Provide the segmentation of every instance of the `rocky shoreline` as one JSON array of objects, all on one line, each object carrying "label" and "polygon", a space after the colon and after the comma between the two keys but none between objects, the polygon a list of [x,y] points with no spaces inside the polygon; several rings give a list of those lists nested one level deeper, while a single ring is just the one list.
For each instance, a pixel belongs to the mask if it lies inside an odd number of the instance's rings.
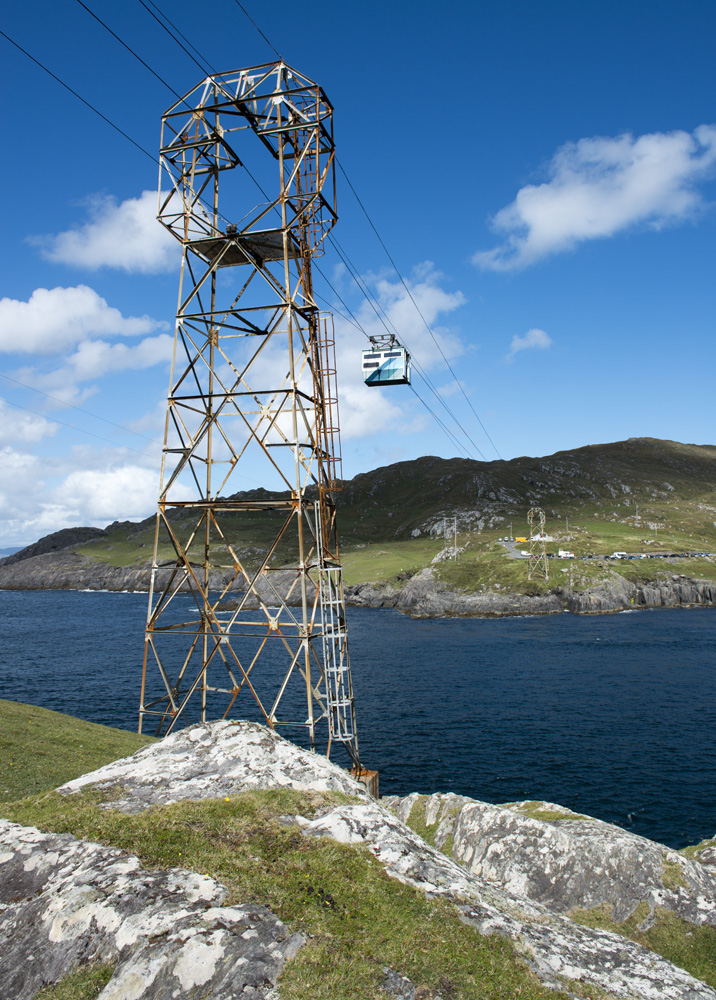
[{"label": "rocky shoreline", "polygon": [[548,594],[527,595],[492,591],[477,594],[455,591],[441,583],[429,567],[414,575],[400,588],[387,584],[366,583],[346,588],[347,604],[375,608],[394,607],[415,617],[461,616],[466,617],[499,617],[521,615],[549,614],[566,611],[579,614],[597,614],[644,608],[709,607],[716,605],[716,582],[693,579],[682,575],[666,574],[653,581],[635,584],[614,573],[611,579],[584,591],[577,591],[556,587]]},{"label": "rocky shoreline", "polygon": [[[414,617],[496,617],[549,614],[567,611],[578,614],[596,614],[648,608],[716,607],[716,581],[694,579],[684,575],[664,573],[650,582],[632,583],[614,572],[611,578],[583,591],[557,587],[546,594],[527,595],[498,591],[475,593],[454,590],[441,583],[432,568],[424,568],[400,585],[370,582],[345,587],[346,603],[350,606],[377,608],[395,608]],[[57,589],[124,591],[149,591],[151,568],[148,562],[119,567],[99,562],[72,550],[35,555],[20,561],[0,561],[0,589],[24,590]],[[295,578],[289,571],[277,571],[271,580],[278,592],[288,593]],[[159,567],[157,586],[163,587],[173,573],[174,563]],[[212,587],[222,590],[230,578],[229,571],[212,574]],[[233,597],[224,602],[227,609],[238,606],[238,598]],[[259,606],[256,598],[243,603],[248,610]],[[273,595],[267,592],[263,597],[271,604]]]}]

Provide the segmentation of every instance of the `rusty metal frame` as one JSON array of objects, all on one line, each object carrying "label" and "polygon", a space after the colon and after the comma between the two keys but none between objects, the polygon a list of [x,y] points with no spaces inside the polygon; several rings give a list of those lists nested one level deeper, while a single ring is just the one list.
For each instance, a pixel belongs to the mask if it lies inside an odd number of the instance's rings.
[{"label": "rusty metal frame", "polygon": [[[333,492],[341,487],[341,462],[332,317],[320,313],[314,300],[311,262],[336,220],[332,107],[320,86],[280,61],[208,77],[167,110],[162,119],[159,220],[183,246],[170,387],[167,407],[139,712],[139,731],[150,722],[160,736],[196,716],[206,721],[208,695],[221,695],[225,716],[240,709],[244,695],[253,698],[266,725],[303,725],[314,748],[318,723],[325,719],[328,747],[338,740],[360,770]],[[253,563],[228,536],[248,514],[277,518],[273,540]],[[279,191],[257,200],[243,162],[258,138]],[[269,648],[283,650],[286,666],[277,690],[268,698],[259,694],[254,682],[261,674],[261,659]],[[284,694],[294,682],[305,686],[306,716],[290,721],[280,713]],[[246,471],[279,487],[269,495],[240,492]],[[196,617],[179,622],[173,601],[181,593],[191,593]],[[295,574],[288,590],[274,586],[273,574]],[[237,605],[228,610],[221,603],[235,597]],[[256,613],[247,617],[249,604],[259,604]]]},{"label": "rusty metal frame", "polygon": [[[536,507],[529,509],[528,522],[530,534],[529,547],[528,580],[541,576],[545,580],[549,580],[549,571],[546,550],[545,534],[546,516],[543,509]],[[535,530],[535,523],[538,528]]]}]

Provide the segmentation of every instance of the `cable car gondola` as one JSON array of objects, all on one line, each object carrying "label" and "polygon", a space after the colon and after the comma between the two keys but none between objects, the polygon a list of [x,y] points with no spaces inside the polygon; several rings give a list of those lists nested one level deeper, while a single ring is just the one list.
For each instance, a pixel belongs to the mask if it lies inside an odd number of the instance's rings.
[{"label": "cable car gondola", "polygon": [[411,381],[411,373],[410,356],[406,349],[400,345],[394,335],[383,335],[369,338],[373,348],[362,352],[362,370],[365,384],[370,386],[409,385]]}]

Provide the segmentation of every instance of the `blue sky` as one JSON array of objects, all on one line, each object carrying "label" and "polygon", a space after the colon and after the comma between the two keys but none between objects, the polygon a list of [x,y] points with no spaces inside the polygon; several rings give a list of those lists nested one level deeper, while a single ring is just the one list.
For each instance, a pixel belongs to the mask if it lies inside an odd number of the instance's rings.
[{"label": "blue sky", "polygon": [[[639,435],[711,444],[715,347],[716,119],[713,47],[716,7],[712,2],[455,2],[276,3],[243,3],[287,62],[319,82],[334,103],[338,156],[461,382],[447,368],[348,187],[340,176],[337,238],[468,435],[464,436],[419,378],[414,388],[465,444],[461,453],[409,389],[363,389],[358,369],[365,338],[336,314],[345,476],[423,454],[513,458]],[[23,544],[60,527],[148,516],[155,506],[162,418],[178,280],[178,255],[153,219],[158,170],[153,163],[1,36],[5,152],[0,339],[0,547]],[[157,151],[160,116],[174,96],[75,0],[10,0],[1,29],[147,150]],[[216,71],[269,62],[275,55],[233,0],[200,5],[183,0],[154,0]],[[86,0],[86,5],[178,92],[189,91],[203,73],[136,1]],[[319,265],[370,334],[375,314],[331,251]],[[331,303],[334,293],[318,279],[317,292]]]}]

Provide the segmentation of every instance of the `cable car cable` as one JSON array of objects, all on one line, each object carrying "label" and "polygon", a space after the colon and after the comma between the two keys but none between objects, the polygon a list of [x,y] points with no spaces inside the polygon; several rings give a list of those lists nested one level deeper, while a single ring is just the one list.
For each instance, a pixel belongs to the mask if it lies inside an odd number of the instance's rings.
[{"label": "cable car cable", "polygon": [[183,97],[148,64],[139,56],[137,52],[133,49],[125,42],[97,15],[81,0],[75,1],[91,16],[128,51],[158,80],[165,86],[181,101]]},{"label": "cable car cable", "polygon": [[[202,64],[198,61],[149,8],[143,0],[137,0],[157,22],[183,50],[196,65],[207,75],[211,75]],[[210,69],[211,73],[216,72],[211,67],[211,63],[198,51],[186,37],[159,7],[150,0],[148,1],[151,5],[172,28],[179,34],[204,62]]]},{"label": "cable car cable", "polygon": [[[47,398],[57,402],[64,406],[73,408],[93,418],[101,421],[124,431],[135,435],[154,444],[160,445],[161,441],[155,439],[103,417],[75,404],[45,392],[44,391],[12,377],[1,371],[0,376],[5,379],[44,396]],[[48,416],[47,419],[55,419]]]},{"label": "cable car cable", "polygon": [[[76,0],[80,5],[126,49],[165,86],[180,100],[186,103],[181,95],[165,80],[149,66],[133,48],[125,42],[100,18],[81,0]],[[373,309],[376,315],[388,333],[391,333],[386,323],[379,311],[370,295],[369,290],[358,274],[356,270],[340,247],[338,243],[333,237],[329,236],[329,240],[336,250],[351,274],[354,280],[363,293]],[[457,419],[430,381],[424,372],[422,377],[465,436],[478,453],[484,458],[480,449]],[[137,0],[147,11],[182,49],[190,55],[185,48],[172,33],[147,6],[144,0]],[[241,163],[248,175],[267,201],[271,200],[258,181],[244,163]],[[377,231],[369,218],[365,209],[357,195],[341,164],[339,163],[341,169],[353,192],[377,235]],[[239,2],[235,1],[263,37],[268,41],[248,13]],[[406,284],[398,272],[392,259],[390,258],[393,265],[416,308],[418,308]],[[376,300],[381,310],[390,323],[396,336],[399,336],[397,331],[377,299]],[[207,73],[206,67],[201,65],[193,56],[190,57],[203,72]],[[445,362],[450,367],[441,348],[439,348]],[[272,46],[271,46],[275,53],[281,58],[280,53]],[[421,316],[427,327],[427,323],[421,312]],[[175,25],[172,25],[178,33],[180,31]],[[160,13],[164,16],[160,9],[156,8]],[[420,368],[415,360],[416,368]],[[435,338],[430,330],[431,335],[435,341]],[[387,251],[381,239],[381,243]],[[276,211],[279,210],[274,206]],[[454,376],[454,372],[450,369]],[[209,63],[210,71],[211,67]]]},{"label": "cable car cable", "polygon": [[73,430],[96,438],[112,445],[116,448],[121,448],[146,457],[146,453],[138,450],[127,445],[120,445],[113,441],[93,432],[68,423],[54,417],[48,417],[38,411],[22,405],[0,397],[0,401],[14,407],[34,414],[52,423],[56,423]]},{"label": "cable car cable", "polygon": [[[354,280],[376,314],[388,334],[391,332],[386,324],[385,320],[389,323],[395,336],[399,341],[404,342],[394,325],[378,300],[372,296],[368,287],[363,279],[359,277],[354,267],[347,256],[338,243],[333,237],[329,237],[332,244],[345,264]],[[443,398],[436,387],[411,352],[414,366],[437,399],[480,457],[485,460],[487,459],[479,447],[469,434]],[[384,314],[385,319],[379,314],[376,303]],[[364,334],[368,336],[363,329]]]},{"label": "cable car cable", "polygon": [[273,51],[279,59],[283,60],[282,56],[259,27],[243,6],[238,0],[235,0],[235,2],[255,28],[260,35]]},{"label": "cable car cable", "polygon": [[439,351],[478,422],[501,461],[502,457],[471,402],[439,343],[425,317],[414,298],[410,289],[399,270],[395,262],[349,178],[340,160],[336,156],[336,162],[366,218],[387,256],[396,273]]},{"label": "cable car cable", "polygon": [[[340,160],[336,156],[336,162],[366,218],[369,223],[415,308],[436,345],[454,379],[483,431],[500,459],[502,460],[502,456],[493,441],[444,353],[431,328],[415,300],[409,288],[372,220],[349,178]],[[264,40],[279,58],[283,58],[254,20],[239,1],[235,0],[236,3]]]},{"label": "cable car cable", "polygon": [[157,165],[158,159],[132,138],[118,126],[78,93],[62,80],[39,60],[33,56],[0,28],[0,34],[63,87],[101,118],[116,131],[126,139],[141,152],[148,157]]}]

